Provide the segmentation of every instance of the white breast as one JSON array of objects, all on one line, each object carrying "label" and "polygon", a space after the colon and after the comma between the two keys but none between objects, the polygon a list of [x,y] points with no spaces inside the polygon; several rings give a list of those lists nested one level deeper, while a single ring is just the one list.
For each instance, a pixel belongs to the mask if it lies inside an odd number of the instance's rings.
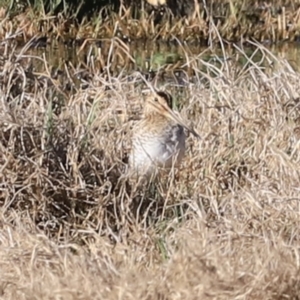
[{"label": "white breast", "polygon": [[186,136],[182,127],[178,125],[170,128],[170,130],[160,135],[150,135],[145,132],[145,134],[134,137],[133,142],[133,148],[131,153],[129,162],[131,167],[132,168],[137,171],[145,173],[151,173],[157,166],[165,168],[170,168],[174,165],[178,165],[181,161],[184,155],[185,149],[185,142]]}]

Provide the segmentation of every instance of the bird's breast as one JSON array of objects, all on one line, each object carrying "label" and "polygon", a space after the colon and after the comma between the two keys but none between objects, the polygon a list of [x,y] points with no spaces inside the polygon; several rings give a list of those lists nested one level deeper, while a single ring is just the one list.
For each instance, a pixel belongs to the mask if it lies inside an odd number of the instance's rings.
[{"label": "bird's breast", "polygon": [[134,137],[133,144],[133,148],[131,160],[135,166],[138,166],[146,164],[150,165],[155,164],[161,165],[165,167],[171,167],[173,163],[179,163],[182,159],[184,155],[185,149],[185,142],[186,136],[183,129],[181,125],[176,125],[171,127],[167,128],[163,131],[154,133],[149,131],[142,132]]}]

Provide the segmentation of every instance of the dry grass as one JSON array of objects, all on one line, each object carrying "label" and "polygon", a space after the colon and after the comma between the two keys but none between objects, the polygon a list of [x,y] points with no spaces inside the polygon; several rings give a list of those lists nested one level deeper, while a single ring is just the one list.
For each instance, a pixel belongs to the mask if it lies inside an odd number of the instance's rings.
[{"label": "dry grass", "polygon": [[[50,72],[46,60],[39,74],[31,68],[39,58],[26,56],[26,49],[20,52],[6,44],[2,51],[0,74],[0,199],[1,203],[0,260],[0,298],[8,299],[300,299],[300,266],[299,144],[299,98],[300,74],[294,71],[286,61],[281,61],[262,47],[257,46],[264,56],[263,64],[255,64],[248,58],[248,65],[241,66],[233,60],[223,61],[218,66],[206,63],[201,57],[186,57],[186,66],[194,75],[184,87],[161,83],[180,100],[181,114],[193,122],[196,130],[204,137],[202,142],[189,138],[189,150],[181,170],[175,177],[152,183],[149,187],[132,188],[122,176],[126,169],[126,159],[130,143],[130,127],[140,107],[141,92],[145,84],[139,73],[120,72],[119,77],[112,77],[108,68],[101,73],[91,57],[85,69],[89,79],[84,85],[77,84],[75,78],[76,70],[66,64],[64,78],[61,82]],[[241,50],[236,56],[245,55]]]},{"label": "dry grass", "polygon": [[[98,8],[94,7],[90,1],[77,1],[78,5],[73,1],[67,1],[63,3],[73,4],[73,11],[69,8],[63,9],[62,1],[43,1],[51,2],[55,6],[61,6],[61,10],[46,12],[41,1],[36,1],[36,5],[30,6],[19,5],[14,0],[15,6],[8,5],[6,0],[0,0],[0,38],[14,41],[21,44],[35,37],[35,45],[42,46],[57,40],[70,45],[77,45],[98,44],[103,39],[117,37],[125,42],[140,41],[163,41],[172,43],[176,38],[182,42],[198,44],[212,44],[219,41],[219,35],[229,43],[242,41],[250,39],[269,44],[281,41],[300,42],[300,0],[279,0],[275,1],[250,0],[246,1],[240,0],[211,0],[204,1],[185,0],[166,1],[170,5],[166,7],[154,7],[141,0],[133,0],[115,1],[119,9],[112,10],[111,6],[100,8],[100,4],[108,1],[100,1]],[[85,3],[85,8],[79,13],[79,2]],[[120,2],[126,5],[119,7]],[[23,7],[14,11],[18,6]],[[94,12],[90,11],[93,6]],[[218,31],[216,35],[216,27]]]}]

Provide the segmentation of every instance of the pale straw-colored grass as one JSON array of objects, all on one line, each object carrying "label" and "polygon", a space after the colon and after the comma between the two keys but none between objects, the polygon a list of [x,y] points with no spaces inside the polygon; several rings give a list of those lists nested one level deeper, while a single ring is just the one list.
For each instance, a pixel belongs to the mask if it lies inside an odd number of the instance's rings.
[{"label": "pale straw-colored grass", "polygon": [[[184,88],[164,83],[160,84],[180,100],[181,116],[192,123],[204,140],[198,141],[189,136],[188,143],[189,147],[181,169],[175,175],[136,189],[132,188],[123,175],[126,170],[132,124],[139,113],[142,102],[141,91],[145,87],[144,78],[138,73],[121,72],[118,78],[98,72],[91,63],[87,69],[91,76],[87,87],[77,87],[69,90],[64,86],[72,76],[62,81],[50,79],[51,75],[45,68],[42,74],[30,74],[27,63],[36,59],[12,54],[0,70],[0,199],[1,203],[0,234],[0,298],[5,299],[300,299],[300,258],[299,153],[299,98],[300,74],[292,69],[288,62],[275,57],[261,46],[256,45],[257,51],[263,54],[264,64],[255,63],[248,57],[246,66],[241,66],[235,60],[222,61],[217,65],[187,54],[187,66],[196,75]],[[237,50],[237,57],[246,56],[244,52]],[[69,69],[71,75],[77,70]]]}]

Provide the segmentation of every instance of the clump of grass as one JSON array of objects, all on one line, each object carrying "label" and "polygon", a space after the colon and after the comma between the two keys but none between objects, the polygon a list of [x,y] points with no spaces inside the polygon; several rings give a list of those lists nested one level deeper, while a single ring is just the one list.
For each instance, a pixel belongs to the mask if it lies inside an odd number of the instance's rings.
[{"label": "clump of grass", "polygon": [[[193,56],[186,53],[183,63],[195,76],[182,87],[160,82],[178,99],[183,117],[190,120],[203,138],[201,142],[189,137],[187,155],[179,172],[145,187],[136,188],[123,178],[126,171],[132,124],[139,114],[142,103],[141,91],[145,86],[145,78],[138,72],[113,74],[109,59],[106,66],[97,66],[91,57],[83,70],[86,74],[84,86],[76,83],[75,78],[79,70],[66,63],[62,75],[73,88],[64,90],[64,80],[58,80],[45,59],[27,55],[28,47],[18,51],[7,41],[3,52],[6,56],[0,60],[0,168],[1,238],[0,263],[3,274],[1,278],[1,294],[6,299],[27,298],[104,299],[214,299],[297,299],[300,290],[299,265],[299,171],[299,72],[260,45],[252,45],[261,53],[262,61],[253,63],[253,57],[236,47],[238,60],[219,60],[218,65],[205,61],[201,55]],[[42,62],[38,72],[30,67],[36,60]],[[242,66],[238,63],[241,56],[247,63]],[[228,56],[224,48],[224,57]]]},{"label": "clump of grass", "polygon": [[[299,20],[300,1],[285,0],[268,3],[264,1],[193,1],[170,1],[168,7],[153,7],[144,2],[142,6],[140,1],[133,0],[116,3],[98,2],[98,9],[84,1],[78,6],[66,1],[50,2],[39,5],[35,5],[24,7],[16,12],[11,9],[7,9],[7,4],[3,4],[0,13],[4,19],[1,23],[0,34],[1,39],[14,39],[21,43],[26,42],[34,36],[46,39],[46,43],[55,40],[59,40],[67,44],[97,44],[102,39],[118,37],[125,42],[151,40],[171,42],[178,38],[181,42],[211,44],[219,41],[215,28],[220,36],[229,43],[249,39],[255,40],[269,44],[281,41],[299,41]],[[45,45],[45,40],[42,44],[38,38],[34,45]],[[91,11],[79,10],[85,6],[91,8]],[[51,5],[56,6],[45,10],[45,6]]]}]

